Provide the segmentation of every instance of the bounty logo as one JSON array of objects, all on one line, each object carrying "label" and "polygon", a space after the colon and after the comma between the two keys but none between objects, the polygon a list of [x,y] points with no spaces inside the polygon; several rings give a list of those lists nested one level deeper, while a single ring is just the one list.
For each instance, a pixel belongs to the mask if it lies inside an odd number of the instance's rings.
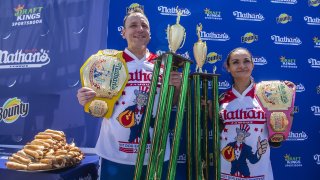
[{"label": "bounty logo", "polygon": [[302,167],[301,157],[297,157],[299,156],[295,157],[290,155],[291,154],[286,154],[284,157],[284,158],[286,162],[285,167]]},{"label": "bounty logo", "polygon": [[222,59],[222,55],[215,52],[210,52],[207,56],[207,62],[211,64],[213,64],[217,62],[217,61],[221,61]]},{"label": "bounty logo", "polygon": [[12,52],[12,53],[9,52],[4,50],[0,50],[0,69],[19,68],[38,68],[48,64],[50,62],[50,58],[48,54],[50,50],[39,49],[41,50],[34,49],[30,49],[32,50],[16,50],[16,52]]},{"label": "bounty logo", "polygon": [[239,20],[252,21],[263,21],[265,19],[263,15],[260,13],[257,14],[253,13],[247,13],[249,12],[244,13],[240,11],[233,11],[233,16],[235,16],[235,19]]},{"label": "bounty logo", "polygon": [[165,15],[176,16],[177,14],[177,9],[181,12],[181,16],[190,16],[191,14],[190,10],[186,8],[182,8],[172,7],[171,8],[164,6],[158,6],[158,11],[159,11],[161,15]]},{"label": "bounty logo", "polygon": [[275,3],[288,4],[297,4],[297,0],[271,0],[271,3]]},{"label": "bounty logo", "polygon": [[296,61],[295,59],[289,59],[283,56],[282,57],[281,55],[280,60],[282,63],[281,67],[284,68],[297,68]]},{"label": "bounty logo", "polygon": [[226,33],[212,32],[208,33],[204,31],[200,31],[200,36],[202,40],[217,41],[226,41],[230,40],[230,38],[228,34]]},{"label": "bounty logo", "polygon": [[252,32],[249,32],[247,33],[243,36],[241,38],[241,43],[248,43],[249,44],[255,41],[258,41],[258,35],[253,34]]},{"label": "bounty logo", "polygon": [[261,56],[262,57],[257,56],[253,56],[252,58],[254,65],[266,65],[268,63],[265,57]]},{"label": "bounty logo", "polygon": [[303,84],[299,83],[301,84],[296,85],[296,92],[304,92],[305,90],[305,86],[304,88]]},{"label": "bounty logo", "polygon": [[320,107],[318,106],[312,106],[311,109],[311,111],[313,111],[315,116],[320,116]]},{"label": "bounty logo", "polygon": [[6,123],[12,123],[16,121],[21,115],[21,117],[25,117],[28,115],[29,109],[29,103],[24,103],[19,99],[16,96],[15,98],[11,98],[6,101],[0,109],[0,123],[2,120]]},{"label": "bounty logo", "polygon": [[320,155],[319,154],[315,154],[314,156],[314,160],[315,160],[317,165],[320,165]]},{"label": "bounty logo", "polygon": [[313,46],[316,48],[320,48],[320,39],[318,37],[314,37],[313,40],[315,45]]},{"label": "bounty logo", "polygon": [[311,66],[313,68],[320,68],[320,61],[317,61],[319,60],[312,58],[310,58],[309,57],[308,62]]},{"label": "bounty logo", "polygon": [[281,14],[276,18],[276,22],[278,23],[285,24],[292,21],[292,16],[287,15],[289,14],[283,13]]},{"label": "bounty logo", "polygon": [[311,6],[315,7],[319,6],[320,2],[320,0],[309,0],[308,2],[309,6]]},{"label": "bounty logo", "polygon": [[303,131],[299,132],[289,132],[289,135],[287,139],[285,140],[290,141],[304,141],[308,139],[308,135]]},{"label": "bounty logo", "polygon": [[41,14],[43,7],[39,7],[25,8],[25,5],[20,4],[15,8],[14,9],[14,15],[16,18],[14,22],[12,22],[12,26],[21,26],[30,25],[41,24],[42,22]]},{"label": "bounty logo", "polygon": [[304,16],[304,22],[305,20],[307,24],[310,25],[320,25],[320,18],[318,17],[316,17]]},{"label": "bounty logo", "polygon": [[302,44],[301,40],[297,37],[291,37],[283,36],[283,37],[276,35],[272,35],[271,38],[272,41],[273,39],[274,43],[274,44],[283,45],[298,45]]},{"label": "bounty logo", "polygon": [[204,9],[204,12],[206,16],[205,15],[205,19],[218,20],[222,20],[221,12],[219,11],[212,11],[208,8]]}]

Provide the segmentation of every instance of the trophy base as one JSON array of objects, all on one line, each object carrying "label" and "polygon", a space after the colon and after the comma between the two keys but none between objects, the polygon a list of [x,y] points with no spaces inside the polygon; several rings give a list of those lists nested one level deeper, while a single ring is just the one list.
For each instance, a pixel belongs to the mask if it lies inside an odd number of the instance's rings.
[{"label": "trophy base", "polygon": [[167,59],[167,56],[171,55],[172,56],[173,56],[172,66],[176,68],[181,68],[185,66],[183,65],[187,62],[188,62],[192,64],[193,62],[191,60],[184,57],[178,54],[177,54],[169,51],[159,56],[157,59]]}]

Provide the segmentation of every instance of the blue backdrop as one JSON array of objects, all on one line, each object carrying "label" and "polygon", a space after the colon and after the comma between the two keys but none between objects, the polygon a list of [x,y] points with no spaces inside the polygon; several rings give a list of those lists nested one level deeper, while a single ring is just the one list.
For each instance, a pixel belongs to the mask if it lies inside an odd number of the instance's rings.
[{"label": "blue backdrop", "polygon": [[[84,113],[76,98],[76,91],[80,88],[79,75],[79,69],[86,59],[92,54],[103,48],[122,49],[127,45],[120,34],[126,9],[133,2],[128,0],[117,1],[89,0],[55,0],[39,1],[14,0],[0,2],[0,145],[22,145],[31,140],[36,133],[47,128],[63,130],[69,139],[74,139],[78,146],[85,147],[94,147],[99,131],[101,120],[90,116]],[[275,179],[317,179],[317,172],[320,166],[320,81],[318,77],[320,65],[320,0],[218,0],[204,1],[162,0],[154,1],[138,0],[134,2],[143,5],[150,22],[152,38],[149,47],[150,51],[160,54],[168,50],[168,46],[165,29],[176,22],[176,7],[182,10],[182,16],[179,23],[186,28],[186,42],[182,49],[178,49],[178,53],[193,60],[192,46],[197,41],[196,30],[196,25],[201,22],[203,26],[201,38],[208,43],[208,60],[216,59],[217,73],[221,74],[219,81],[219,91],[222,92],[231,87],[232,82],[230,77],[223,67],[223,63],[229,51],[240,46],[248,48],[252,53],[254,57],[255,68],[253,74],[255,81],[280,79],[293,81],[297,86],[294,122],[288,141],[279,148],[271,149],[272,162]],[[186,151],[183,142],[179,153],[177,179],[185,179]],[[213,64],[207,62],[203,68],[211,73]],[[195,65],[191,65],[191,72],[195,71]],[[186,140],[184,135],[180,141]]]}]

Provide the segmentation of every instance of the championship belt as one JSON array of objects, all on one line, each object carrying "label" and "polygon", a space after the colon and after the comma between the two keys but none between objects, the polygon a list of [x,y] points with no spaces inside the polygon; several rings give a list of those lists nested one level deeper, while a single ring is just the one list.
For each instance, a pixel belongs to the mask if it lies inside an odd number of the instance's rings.
[{"label": "championship belt", "polygon": [[295,85],[290,82],[290,85],[288,85],[282,81],[262,81],[256,85],[256,92],[257,98],[262,108],[266,114],[268,130],[269,132],[269,141],[276,144],[281,142],[285,140],[288,136],[291,129],[292,124],[292,120],[290,117],[294,107],[295,95]]},{"label": "championship belt", "polygon": [[104,50],[101,50],[97,53],[89,57],[83,65],[80,70],[81,83],[83,87],[88,87],[92,89],[96,92],[96,97],[91,101],[84,105],[84,111],[89,113],[96,117],[103,117],[107,118],[111,117],[115,104],[120,97],[129,79],[128,70],[126,63],[122,56],[122,51],[108,49]]}]

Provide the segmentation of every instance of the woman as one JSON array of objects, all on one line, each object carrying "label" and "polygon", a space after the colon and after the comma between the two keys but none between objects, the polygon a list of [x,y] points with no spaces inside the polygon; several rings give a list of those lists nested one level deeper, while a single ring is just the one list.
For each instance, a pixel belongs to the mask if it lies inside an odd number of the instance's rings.
[{"label": "woman", "polygon": [[[118,101],[120,103],[116,105],[111,118],[107,119],[103,119],[99,137],[96,146],[96,152],[101,158],[101,179],[132,179],[134,172],[134,166],[136,161],[137,153],[143,120],[148,97],[148,90],[151,82],[151,77],[154,65],[151,60],[157,56],[148,51],[147,46],[150,40],[150,27],[149,22],[146,16],[140,8],[134,8],[129,11],[124,19],[124,28],[122,33],[123,37],[127,42],[127,46],[123,52],[122,56],[125,60],[128,68],[130,77],[122,95]],[[96,93],[91,89],[86,87],[82,87],[78,91],[77,97],[79,102],[83,106],[95,97]],[[170,76],[170,84],[175,86],[174,104],[177,99],[181,81],[181,73],[177,72],[172,72]],[[128,116],[129,115],[134,116],[134,125],[130,127],[125,126],[121,123],[121,119]],[[169,140],[166,151],[165,160],[169,160]],[[156,106],[160,89],[157,89],[157,95],[155,99]],[[148,152],[147,150],[144,163],[148,163]],[[147,148],[150,149],[150,141],[148,141]],[[155,107],[153,114],[155,116],[156,109]]]},{"label": "woman", "polygon": [[221,175],[222,179],[228,179],[236,177],[248,178],[252,179],[254,177],[260,179],[271,180],[273,179],[273,175],[270,158],[270,147],[268,143],[268,132],[265,114],[258,102],[255,96],[255,84],[251,76],[254,65],[251,54],[246,48],[236,48],[230,52],[226,60],[226,69],[231,75],[234,81],[232,88],[220,96],[219,102],[220,106],[219,114],[224,126],[221,133]]}]

